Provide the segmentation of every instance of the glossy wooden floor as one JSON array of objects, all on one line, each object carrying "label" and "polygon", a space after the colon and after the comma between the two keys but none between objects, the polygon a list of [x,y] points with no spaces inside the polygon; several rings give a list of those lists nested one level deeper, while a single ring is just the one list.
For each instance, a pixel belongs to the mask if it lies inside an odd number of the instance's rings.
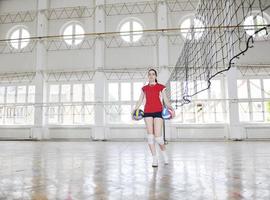
[{"label": "glossy wooden floor", "polygon": [[61,199],[65,200],[78,199],[102,199],[107,200],[150,199],[200,200],[223,199],[231,200],[238,199],[245,199],[249,200],[258,199],[270,200],[270,142],[193,142],[171,143],[167,146],[170,162],[168,166],[164,166],[161,159],[158,169],[151,168],[151,157],[145,142],[7,142],[1,141],[0,146],[0,199],[43,199]]}]

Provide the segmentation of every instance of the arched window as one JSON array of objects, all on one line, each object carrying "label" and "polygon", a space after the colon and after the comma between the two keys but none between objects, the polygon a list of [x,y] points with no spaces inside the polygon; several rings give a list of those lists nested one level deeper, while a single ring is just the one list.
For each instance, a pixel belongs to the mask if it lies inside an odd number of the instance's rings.
[{"label": "arched window", "polygon": [[64,26],[62,34],[63,36],[64,41],[69,45],[71,46],[75,46],[78,45],[83,41],[85,32],[83,28],[80,24],[76,22],[71,22],[73,23],[68,23],[68,24]]},{"label": "arched window", "polygon": [[16,26],[15,28],[11,29],[10,33],[8,34],[8,38],[10,39],[9,43],[11,47],[15,49],[20,50],[24,48],[29,44],[30,40],[30,34],[26,27],[22,26]]},{"label": "arched window", "polygon": [[141,38],[143,34],[143,28],[142,23],[139,22],[139,20],[132,18],[130,18],[121,23],[120,28],[120,35],[121,37],[124,41],[129,43],[138,42]]}]

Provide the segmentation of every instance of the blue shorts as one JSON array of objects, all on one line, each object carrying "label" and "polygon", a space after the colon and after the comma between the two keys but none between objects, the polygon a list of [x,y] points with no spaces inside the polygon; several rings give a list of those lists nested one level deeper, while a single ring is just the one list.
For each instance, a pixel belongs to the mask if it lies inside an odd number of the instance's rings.
[{"label": "blue shorts", "polygon": [[144,118],[147,117],[158,118],[162,118],[162,112],[155,112],[153,113],[144,113]]}]

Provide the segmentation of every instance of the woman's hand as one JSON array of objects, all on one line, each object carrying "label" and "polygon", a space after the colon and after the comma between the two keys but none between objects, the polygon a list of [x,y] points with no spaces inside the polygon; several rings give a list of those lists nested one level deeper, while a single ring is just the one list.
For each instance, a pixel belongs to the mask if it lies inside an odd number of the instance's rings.
[{"label": "woman's hand", "polygon": [[139,109],[134,109],[131,113],[132,120],[134,120],[134,113]]}]

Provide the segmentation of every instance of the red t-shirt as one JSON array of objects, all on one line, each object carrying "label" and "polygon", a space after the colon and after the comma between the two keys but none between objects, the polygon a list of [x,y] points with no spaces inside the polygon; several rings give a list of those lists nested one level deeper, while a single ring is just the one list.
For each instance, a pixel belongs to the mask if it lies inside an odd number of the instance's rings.
[{"label": "red t-shirt", "polygon": [[146,103],[144,108],[144,112],[146,113],[161,112],[162,112],[162,104],[160,98],[160,92],[162,92],[165,87],[164,85],[157,83],[156,84],[151,86],[152,85],[145,85],[142,89],[145,95],[146,99]]}]

